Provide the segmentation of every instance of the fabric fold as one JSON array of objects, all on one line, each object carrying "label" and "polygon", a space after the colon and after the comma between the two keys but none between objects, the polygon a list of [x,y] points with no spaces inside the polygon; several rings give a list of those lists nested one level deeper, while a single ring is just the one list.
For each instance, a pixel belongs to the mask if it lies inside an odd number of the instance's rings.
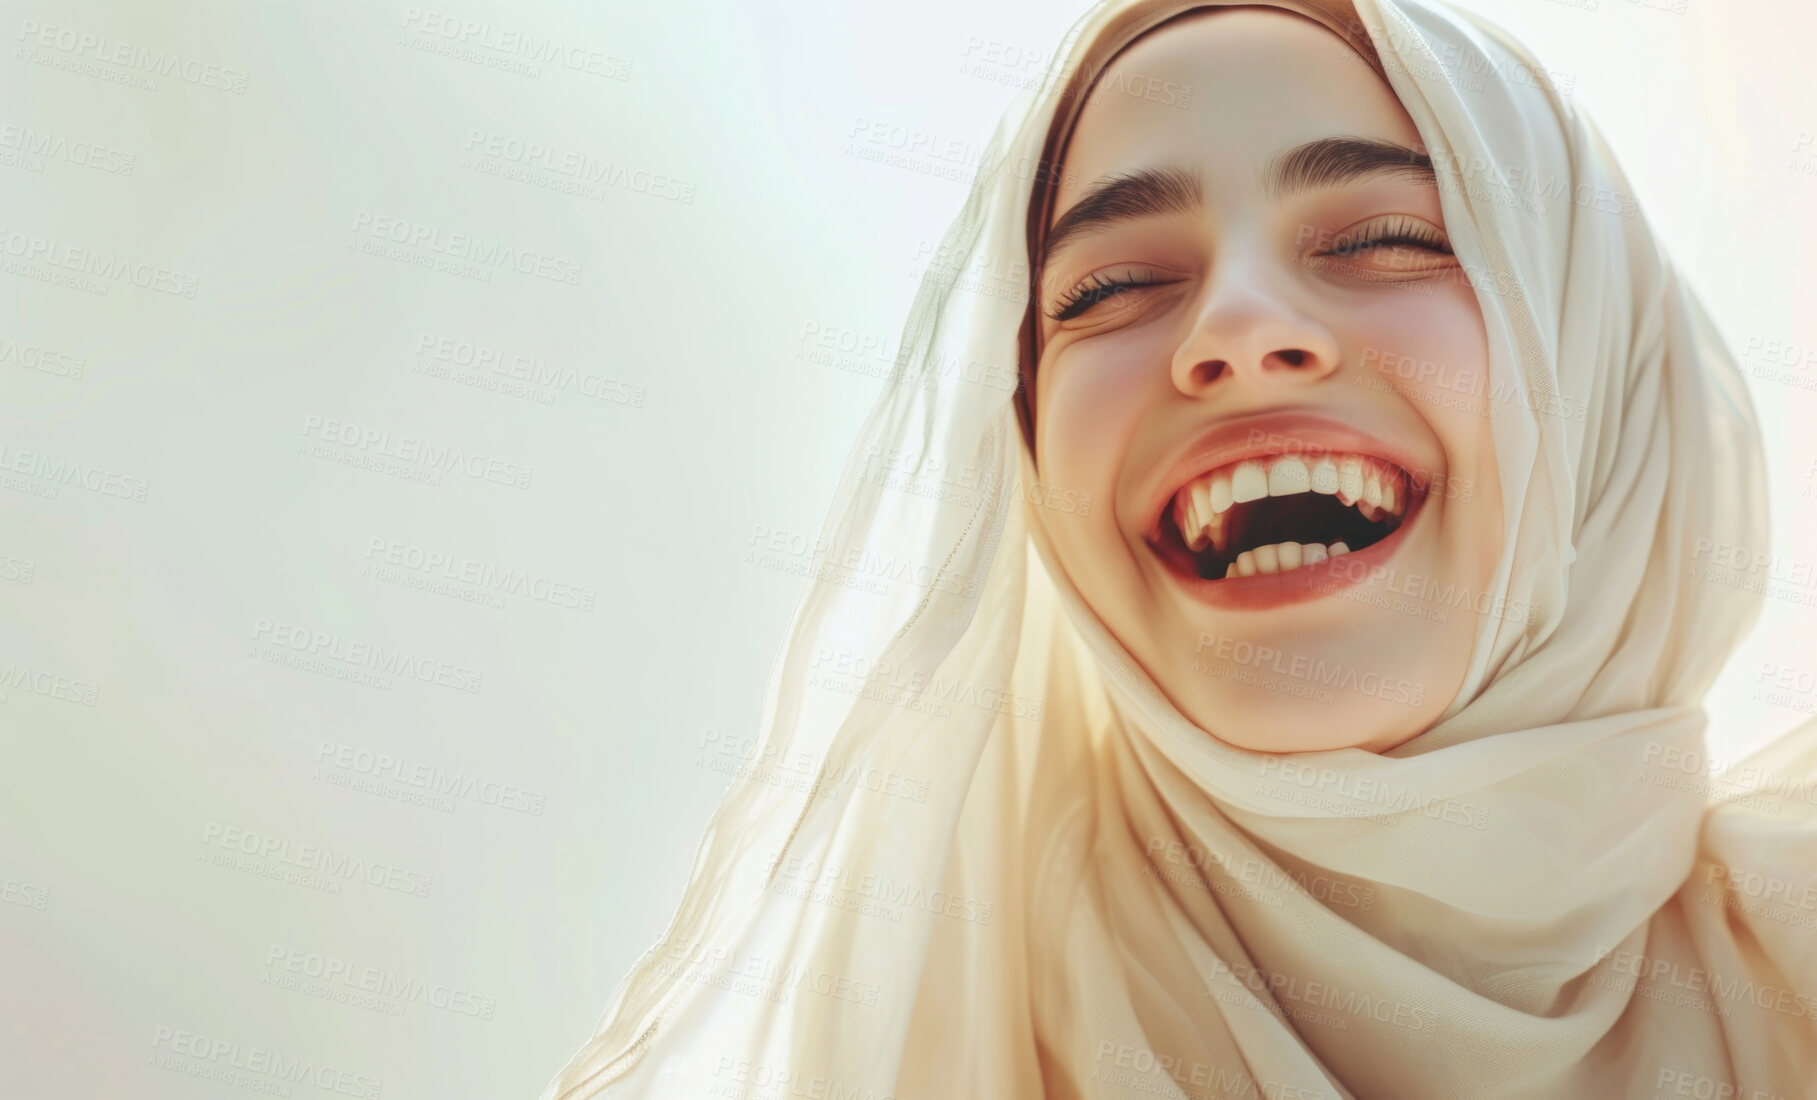
[{"label": "fabric fold", "polygon": [[1055,554],[1047,529],[1081,503],[1041,483],[1022,441],[1013,390],[996,382],[1026,337],[1028,298],[967,289],[968,269],[1026,259],[1033,180],[1066,168],[1050,138],[1076,103],[1079,68],[1199,2],[1104,0],[1071,28],[1041,83],[1019,94],[988,144],[973,189],[918,290],[894,369],[851,451],[820,539],[832,561],[914,558],[915,569],[879,594],[825,569],[809,580],[767,689],[761,737],[710,826],[672,925],[619,986],[592,1036],[543,1092],[544,1100],[699,1096],[927,1100],[969,1097],[1430,1099],[1690,1095],[1817,1096],[1817,721],[1805,723],[1719,774],[1709,769],[1703,696],[1760,611],[1767,536],[1764,453],[1735,359],[1637,210],[1606,209],[1601,196],[1633,194],[1601,136],[1520,44],[1481,17],[1438,0],[1279,0],[1374,56],[1437,165],[1447,232],[1483,308],[1506,536],[1463,683],[1435,725],[1392,750],[1268,754],[1236,748],[1193,724],[1093,613]]}]

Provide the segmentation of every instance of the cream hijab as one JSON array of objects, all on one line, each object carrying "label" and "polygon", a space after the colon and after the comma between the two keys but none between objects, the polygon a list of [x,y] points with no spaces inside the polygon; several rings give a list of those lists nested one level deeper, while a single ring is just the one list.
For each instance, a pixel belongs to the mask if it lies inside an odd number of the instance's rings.
[{"label": "cream hijab", "polygon": [[[1759,611],[1758,573],[1728,566],[1766,548],[1763,459],[1753,412],[1730,353],[1639,217],[1601,208],[1631,191],[1600,137],[1524,50],[1478,17],[1428,0],[1355,0],[1355,14],[1437,164],[1449,237],[1479,293],[1499,392],[1492,421],[1510,538],[1495,578],[1496,606],[1525,613],[1484,615],[1466,681],[1437,725],[1390,752],[1253,753],[1224,744],[1186,720],[1087,607],[1053,555],[1043,524],[1064,511],[1105,506],[1035,480],[1007,386],[1027,299],[980,283],[974,264],[1026,255],[1030,192],[1068,72],[1107,33],[1125,40],[1195,3],[1111,0],[1091,9],[1065,39],[1049,79],[1013,104],[916,300],[893,377],[854,445],[822,536],[832,565],[808,584],[767,691],[763,735],[702,840],[691,883],[668,931],[621,983],[593,1035],[549,1085],[543,1099],[713,1096],[847,1100],[1055,1097],[1424,1097],[1817,1096],[1817,723],[1803,725],[1720,779],[1704,774],[1702,695]],[[840,566],[904,562],[881,595]]]}]

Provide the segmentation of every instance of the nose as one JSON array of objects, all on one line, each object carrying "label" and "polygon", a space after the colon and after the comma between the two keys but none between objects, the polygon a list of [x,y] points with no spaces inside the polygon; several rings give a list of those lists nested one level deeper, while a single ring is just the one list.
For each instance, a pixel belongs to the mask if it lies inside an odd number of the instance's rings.
[{"label": "nose", "polygon": [[1264,263],[1226,264],[1208,289],[1188,335],[1177,350],[1171,369],[1176,387],[1188,397],[1201,398],[1216,389],[1250,388],[1263,391],[1309,385],[1330,376],[1337,368],[1340,354],[1336,336],[1322,323],[1305,313],[1282,288],[1284,276],[1271,277]]}]

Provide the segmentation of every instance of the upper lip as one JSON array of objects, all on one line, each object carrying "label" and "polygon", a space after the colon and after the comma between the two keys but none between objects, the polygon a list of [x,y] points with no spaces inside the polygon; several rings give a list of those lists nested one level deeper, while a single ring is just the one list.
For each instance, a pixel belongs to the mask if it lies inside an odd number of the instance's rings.
[{"label": "upper lip", "polygon": [[1300,411],[1279,411],[1242,416],[1223,421],[1189,443],[1155,482],[1145,510],[1149,540],[1161,540],[1162,520],[1170,501],[1182,486],[1209,471],[1246,459],[1285,453],[1347,453],[1382,459],[1412,473],[1417,469],[1400,448],[1359,427],[1315,413]]}]

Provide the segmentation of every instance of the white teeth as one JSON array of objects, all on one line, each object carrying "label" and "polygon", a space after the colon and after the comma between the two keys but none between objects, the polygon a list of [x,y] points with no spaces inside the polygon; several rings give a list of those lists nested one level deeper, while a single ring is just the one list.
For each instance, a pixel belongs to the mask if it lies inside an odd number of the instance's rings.
[{"label": "white teeth", "polygon": [[1338,463],[1338,487],[1337,494],[1343,503],[1352,504],[1363,496],[1364,489],[1363,476],[1363,460],[1358,456],[1346,455]]},{"label": "white teeth", "polygon": [[[1208,486],[1202,479],[1192,486],[1192,495],[1199,524],[1203,526],[1215,525],[1222,528],[1222,517],[1215,514],[1210,503],[1210,494]],[[1206,531],[1207,537],[1211,537],[1212,532]]]},{"label": "white teeth", "polygon": [[1346,544],[1340,541],[1327,546],[1315,543],[1284,542],[1258,547],[1242,552],[1227,568],[1224,579],[1281,573],[1324,562],[1333,557],[1350,552]]},{"label": "white teeth", "polygon": [[1234,498],[1231,477],[1228,473],[1219,472],[1212,477],[1210,487],[1210,498],[1213,511],[1220,514],[1228,510],[1234,502]]},{"label": "white teeth", "polygon": [[1322,456],[1309,460],[1297,455],[1278,455],[1260,459],[1248,459],[1199,477],[1179,490],[1173,503],[1173,518],[1192,553],[1199,553],[1209,546],[1221,554],[1227,545],[1227,514],[1234,505],[1272,496],[1281,497],[1310,492],[1336,496],[1340,503],[1354,507],[1370,522],[1379,522],[1403,515],[1408,503],[1401,470],[1377,460],[1358,455]]},{"label": "white teeth", "polygon": [[1205,523],[1196,500],[1189,493],[1186,497],[1185,509],[1187,516],[1187,522],[1182,528],[1183,532],[1194,532],[1188,538],[1189,547],[1196,553],[1204,549],[1210,539],[1204,529]]},{"label": "white teeth", "polygon": [[1300,458],[1293,456],[1281,456],[1274,459],[1268,466],[1267,486],[1269,495],[1276,496],[1293,495],[1310,491],[1311,479],[1307,466]]},{"label": "white teeth", "polygon": [[1269,494],[1267,475],[1261,462],[1254,460],[1247,460],[1238,464],[1232,475],[1232,490],[1234,503],[1243,503],[1261,498]]},{"label": "white teeth", "polygon": [[1336,494],[1339,486],[1339,475],[1336,463],[1328,457],[1321,457],[1315,461],[1311,468],[1311,487],[1314,492],[1327,495]]}]

